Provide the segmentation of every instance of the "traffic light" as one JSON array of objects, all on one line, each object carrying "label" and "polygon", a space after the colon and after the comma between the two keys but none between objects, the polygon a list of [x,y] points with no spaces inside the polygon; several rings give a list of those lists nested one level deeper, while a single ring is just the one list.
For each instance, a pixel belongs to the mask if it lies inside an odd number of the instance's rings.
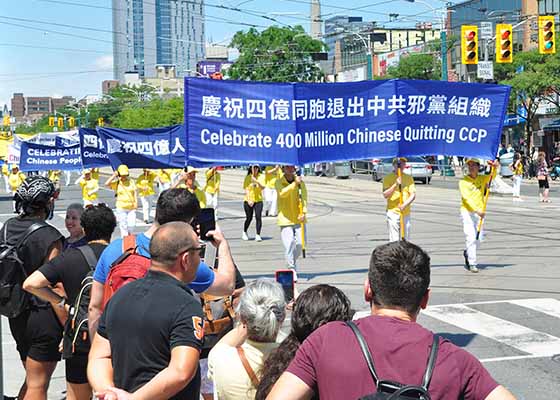
[{"label": "traffic light", "polygon": [[104,119],[103,117],[99,117],[97,123],[98,121],[98,126],[103,127],[104,125]]},{"label": "traffic light", "polygon": [[539,32],[539,54],[555,54],[556,51],[555,46],[555,23],[554,16],[539,16],[538,20]]},{"label": "traffic light", "polygon": [[58,117],[57,124],[58,128],[63,128],[64,126],[64,118],[62,117]]},{"label": "traffic light", "polygon": [[9,115],[5,115],[4,117],[3,115],[3,125],[5,126],[9,126],[10,124],[10,117]]},{"label": "traffic light", "polygon": [[512,63],[513,59],[513,47],[512,24],[496,24],[496,63]]},{"label": "traffic light", "polygon": [[53,116],[49,117],[49,127],[54,127],[55,125],[55,117],[51,117]]},{"label": "traffic light", "polygon": [[73,117],[69,117],[68,121],[69,127],[73,128],[75,125],[75,118]]},{"label": "traffic light", "polygon": [[461,28],[461,54],[462,64],[478,64],[478,27],[475,25],[463,25]]}]

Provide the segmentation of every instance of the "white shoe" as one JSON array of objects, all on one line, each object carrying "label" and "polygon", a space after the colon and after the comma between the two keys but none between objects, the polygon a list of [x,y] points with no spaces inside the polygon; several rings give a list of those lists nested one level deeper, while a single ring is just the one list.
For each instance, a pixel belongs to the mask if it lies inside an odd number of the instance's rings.
[{"label": "white shoe", "polygon": [[246,232],[243,232],[242,236],[242,240],[247,241],[249,240],[249,238]]},{"label": "white shoe", "polygon": [[478,273],[479,271],[479,270],[476,265],[470,265],[469,267],[469,271],[473,273]]},{"label": "white shoe", "polygon": [[259,234],[256,234],[255,239],[256,242],[261,242],[263,240]]}]

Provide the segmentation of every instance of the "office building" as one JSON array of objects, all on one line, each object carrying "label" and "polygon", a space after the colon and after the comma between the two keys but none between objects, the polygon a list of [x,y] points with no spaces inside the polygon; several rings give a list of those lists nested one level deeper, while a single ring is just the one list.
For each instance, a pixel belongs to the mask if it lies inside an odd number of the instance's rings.
[{"label": "office building", "polygon": [[204,6],[202,0],[113,0],[113,31],[114,79],[122,83],[126,72],[137,72],[141,78],[156,77],[156,65],[175,65],[178,76],[188,75],[190,71],[196,71],[196,63],[204,58],[204,44],[205,40],[204,23]]}]

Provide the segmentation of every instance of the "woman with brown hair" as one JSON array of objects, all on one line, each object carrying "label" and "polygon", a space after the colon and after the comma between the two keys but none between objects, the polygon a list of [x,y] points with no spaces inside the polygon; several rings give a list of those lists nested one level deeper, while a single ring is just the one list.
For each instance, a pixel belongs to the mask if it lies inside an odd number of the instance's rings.
[{"label": "woman with brown hair", "polygon": [[548,166],[546,160],[546,152],[542,151],[538,153],[537,164],[537,177],[539,185],[539,198],[540,202],[550,203],[549,194],[549,189],[548,174],[549,176]]}]

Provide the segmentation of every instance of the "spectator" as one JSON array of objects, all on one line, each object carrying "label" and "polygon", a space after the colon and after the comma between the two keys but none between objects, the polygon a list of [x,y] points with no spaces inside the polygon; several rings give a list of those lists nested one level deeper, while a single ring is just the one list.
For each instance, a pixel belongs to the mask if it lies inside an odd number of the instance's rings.
[{"label": "spectator", "polygon": [[200,261],[201,246],[193,229],[186,222],[170,222],[159,227],[154,233],[150,243],[151,265],[146,277],[130,283],[123,287],[111,298],[102,317],[90,351],[88,367],[88,377],[94,391],[100,396],[106,396],[110,393],[125,397],[130,393],[136,398],[155,400],[160,399],[172,399],[199,400],[200,382],[199,355],[204,335],[201,306],[184,284],[194,281]]},{"label": "spectator", "polygon": [[[75,302],[82,288],[82,281],[90,272],[90,266],[78,248],[70,248],[62,254],[48,262],[28,277],[24,284],[24,289],[45,301],[55,304],[66,303],[66,310]],[[98,258],[110,241],[113,232],[116,226],[116,220],[112,210],[103,204],[96,206],[89,206],[81,216],[81,224],[85,232],[86,243],[93,251],[94,255]],[[89,339],[81,352],[75,353],[65,361],[68,400],[89,400],[93,394],[87,379],[87,360],[89,348]],[[62,283],[68,298],[66,300],[49,287]]]},{"label": "spectator", "polygon": [[125,164],[119,166],[115,172],[109,177],[104,185],[115,191],[116,199],[116,215],[122,238],[133,233],[136,222],[137,196],[137,188],[135,182],[129,177],[129,169]]},{"label": "spectator", "polygon": [[[147,231],[136,236],[136,243],[140,254],[150,258],[149,248],[152,235],[163,224],[175,221],[190,222],[201,211],[198,202],[193,194],[183,189],[169,189],[159,196],[156,207],[155,221]],[[204,292],[219,296],[231,295],[234,289],[235,277],[235,269],[227,241],[219,234],[219,241],[214,240],[214,244],[218,247],[218,270],[214,271],[204,263],[199,264],[195,280],[188,285],[197,293]],[[92,287],[88,321],[91,337],[95,334],[99,318],[102,312],[104,285],[111,266],[122,254],[123,240],[119,239],[113,241],[102,253],[93,276],[94,280]]]},{"label": "spectator", "polygon": [[547,161],[546,160],[546,153],[542,151],[538,153],[537,162],[537,177],[539,185],[539,198],[540,202],[550,203],[549,194],[549,184],[548,177],[549,173]]},{"label": "spectator", "polygon": [[255,241],[259,242],[263,240],[260,235],[262,227],[263,194],[266,184],[265,179],[265,174],[262,174],[260,166],[256,165],[250,165],[243,183],[243,188],[245,193],[243,205],[245,213],[245,218],[242,236],[242,240],[249,241],[248,233],[248,229],[252,221],[253,215],[255,215],[256,223],[256,230]]},{"label": "spectator", "polygon": [[271,280],[260,279],[247,285],[241,296],[237,312],[239,321],[239,325],[223,337],[210,352],[208,359],[208,377],[214,381],[215,394],[221,400],[254,399],[258,381],[257,377],[265,360],[273,350],[277,348],[276,338],[285,317],[285,311],[286,305],[283,291],[279,284]]},{"label": "spectator", "polygon": [[65,219],[65,226],[71,236],[65,239],[63,250],[70,248],[75,248],[87,244],[87,242],[82,225],[80,223],[80,219],[83,212],[83,208],[81,204],[77,203],[72,203],[67,207]]},{"label": "spectator", "polygon": [[[365,295],[371,306],[372,315],[355,322],[365,339],[377,370],[382,373],[380,379],[416,385],[422,381],[434,335],[416,322],[420,310],[426,308],[430,293],[430,258],[421,248],[409,242],[401,241],[378,246],[371,255],[368,277],[365,287]],[[287,370],[279,379],[267,399],[274,400],[310,399],[316,393],[322,400],[339,399],[357,399],[377,391],[354,333],[344,322],[331,322],[318,329],[310,335],[299,349]],[[468,352],[440,338],[439,350],[429,389],[431,399],[515,400],[510,392],[498,385],[478,360]]]},{"label": "spectator", "polygon": [[[17,317],[9,319],[10,329],[16,343],[17,349],[26,371],[26,377],[18,395],[18,399],[46,399],[48,386],[57,363],[60,359],[58,348],[62,335],[62,329],[53,308],[58,306],[33,298],[26,310]],[[42,223],[44,227],[35,231],[24,241],[18,253],[27,274],[31,274],[46,262],[56,257],[61,251],[64,238],[58,230],[45,222],[53,210],[56,193],[53,183],[45,177],[33,176],[24,180],[17,190],[15,195],[16,209],[19,215],[6,221],[0,233],[0,238],[6,235],[8,244],[15,244],[34,223]]]},{"label": "spectator", "polygon": [[350,301],[342,291],[332,286],[323,284],[313,286],[305,290],[297,297],[291,317],[291,331],[278,348],[273,351],[263,364],[260,382],[254,400],[265,400],[275,382],[285,370],[294,357],[298,348],[311,333],[321,326],[332,321],[343,321],[350,320],[352,316]]}]

